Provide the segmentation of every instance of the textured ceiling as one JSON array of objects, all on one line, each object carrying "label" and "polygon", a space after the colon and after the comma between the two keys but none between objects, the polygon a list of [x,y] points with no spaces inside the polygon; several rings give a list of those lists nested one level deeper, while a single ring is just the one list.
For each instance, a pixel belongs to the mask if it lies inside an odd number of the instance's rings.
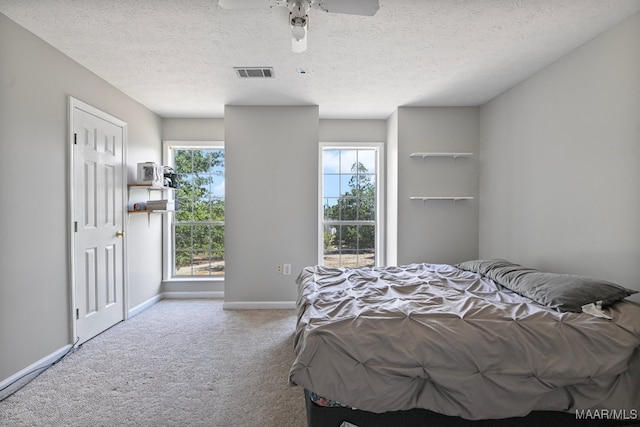
[{"label": "textured ceiling", "polygon": [[[326,13],[311,9],[307,52],[292,54],[286,9],[229,10],[220,8],[214,0],[0,0],[1,12],[163,117],[223,117],[224,105],[319,105],[321,118],[386,118],[399,106],[473,106],[482,104],[640,9],[640,0],[380,0],[380,11],[372,17]],[[234,66],[273,66],[275,75],[274,79],[240,79],[233,71]]]}]

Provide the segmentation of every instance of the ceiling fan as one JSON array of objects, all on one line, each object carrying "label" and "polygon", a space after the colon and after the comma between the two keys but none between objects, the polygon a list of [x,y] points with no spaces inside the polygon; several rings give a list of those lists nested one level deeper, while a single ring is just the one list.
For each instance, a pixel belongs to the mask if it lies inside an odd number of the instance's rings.
[{"label": "ceiling fan", "polygon": [[219,4],[222,8],[235,10],[242,9],[285,7],[289,9],[289,23],[292,39],[292,51],[297,53],[305,51],[307,47],[307,36],[309,19],[308,14],[309,10],[313,7],[326,12],[347,14],[369,16],[373,16],[379,8],[379,0],[219,0]]}]

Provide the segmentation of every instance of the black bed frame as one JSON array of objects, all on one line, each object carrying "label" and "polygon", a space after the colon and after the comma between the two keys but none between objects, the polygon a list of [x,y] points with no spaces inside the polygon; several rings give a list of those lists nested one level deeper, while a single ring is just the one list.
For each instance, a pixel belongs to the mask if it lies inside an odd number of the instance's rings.
[{"label": "black bed frame", "polygon": [[640,424],[640,419],[614,420],[584,419],[577,419],[575,414],[570,413],[546,411],[535,411],[524,417],[490,420],[471,421],[458,417],[447,416],[423,409],[417,409],[380,413],[376,413],[343,407],[325,407],[319,406],[312,402],[309,396],[309,392],[305,390],[305,401],[307,412],[308,427],[338,427],[345,421],[360,427],[496,427],[583,427],[628,426]]}]

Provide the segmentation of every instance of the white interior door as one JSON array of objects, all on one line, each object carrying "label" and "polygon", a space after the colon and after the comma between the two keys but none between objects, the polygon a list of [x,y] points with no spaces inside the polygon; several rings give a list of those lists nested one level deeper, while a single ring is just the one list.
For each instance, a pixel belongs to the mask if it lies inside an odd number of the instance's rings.
[{"label": "white interior door", "polygon": [[75,303],[76,335],[80,344],[90,339],[124,319],[125,310],[124,295],[124,177],[124,142],[126,125],[101,112],[76,103],[72,108],[73,137],[73,209],[74,219],[73,242],[73,264],[75,288]]}]

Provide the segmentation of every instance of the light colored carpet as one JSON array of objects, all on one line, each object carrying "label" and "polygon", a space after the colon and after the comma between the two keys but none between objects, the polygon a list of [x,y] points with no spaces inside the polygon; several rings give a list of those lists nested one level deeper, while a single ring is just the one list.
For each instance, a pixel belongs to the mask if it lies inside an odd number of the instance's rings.
[{"label": "light colored carpet", "polygon": [[294,310],[222,310],[222,300],[163,300],[134,318],[119,324],[88,342],[20,390],[0,403],[0,426],[194,426],[301,427],[307,425],[302,389],[288,386],[288,371],[293,359],[293,334],[295,327]]}]

